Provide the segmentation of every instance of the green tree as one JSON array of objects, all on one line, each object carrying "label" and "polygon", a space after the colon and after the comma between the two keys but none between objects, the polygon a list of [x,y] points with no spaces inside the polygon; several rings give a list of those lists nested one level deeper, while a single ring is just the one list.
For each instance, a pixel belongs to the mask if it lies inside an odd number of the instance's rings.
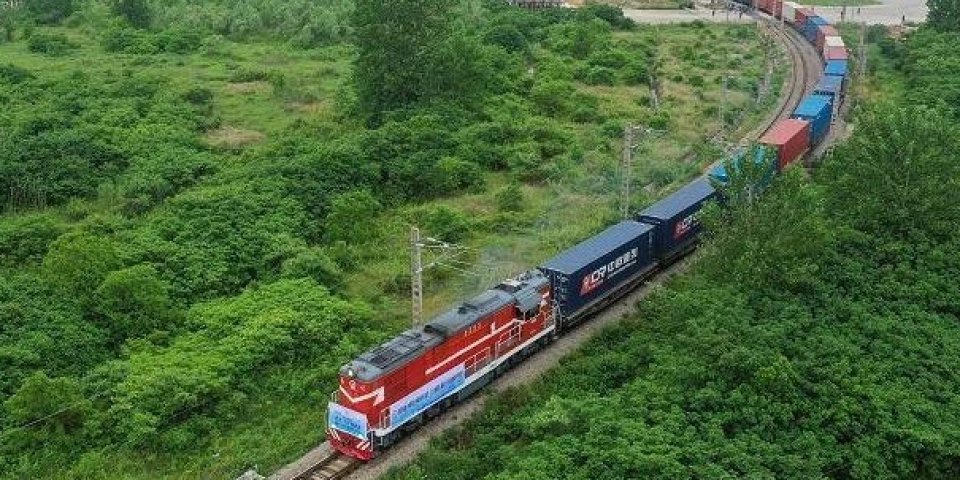
[{"label": "green tree", "polygon": [[848,225],[871,234],[905,238],[920,232],[940,238],[947,238],[955,233],[960,220],[960,199],[957,181],[960,176],[960,167],[955,154],[960,150],[960,133],[956,124],[942,111],[914,105],[905,107],[897,104],[880,104],[858,116],[858,127],[865,131],[836,148],[832,161],[826,162],[822,171],[832,193],[828,208],[847,219]]},{"label": "green tree", "polygon": [[753,144],[742,149],[724,160],[723,165],[728,177],[724,185],[719,186],[721,193],[727,201],[727,205],[733,209],[749,209],[760,200],[760,196],[773,179],[778,159],[776,151],[758,144]]},{"label": "green tree", "polygon": [[359,0],[352,19],[358,51],[355,63],[354,79],[360,110],[370,124],[379,124],[384,113],[438,100],[459,100],[468,99],[485,86],[485,79],[490,73],[484,64],[486,52],[474,35],[457,26],[455,11],[456,3],[448,0]]},{"label": "green tree", "polygon": [[114,14],[127,20],[132,25],[138,28],[145,28],[149,26],[151,21],[152,15],[150,8],[146,0],[115,0],[112,6],[112,10]]},{"label": "green tree", "polygon": [[310,278],[322,285],[332,290],[339,289],[343,283],[343,273],[337,264],[323,249],[314,247],[304,250],[292,258],[285,261],[282,266],[281,271],[282,276],[286,278]]},{"label": "green tree", "polygon": [[927,0],[927,5],[929,9],[927,20],[930,25],[939,30],[944,31],[960,32],[960,3],[956,0]]},{"label": "green tree", "polygon": [[86,233],[72,233],[59,237],[51,246],[43,261],[44,274],[50,282],[71,293],[83,302],[89,301],[94,291],[108,274],[121,266],[120,252],[115,244],[106,238]]},{"label": "green tree", "polygon": [[17,392],[6,400],[3,405],[8,417],[19,425],[26,425],[24,432],[26,436],[22,441],[34,440],[39,443],[54,440],[61,436],[75,433],[83,427],[84,419],[90,407],[90,401],[84,398],[77,381],[71,378],[50,378],[40,370],[26,379]]},{"label": "green tree", "polygon": [[40,23],[58,23],[73,13],[77,9],[74,0],[27,0],[26,5],[27,9],[31,12]]},{"label": "green tree", "polygon": [[109,273],[94,293],[96,311],[101,316],[107,330],[111,332],[115,343],[131,338],[138,338],[157,330],[169,329],[175,326],[178,314],[169,297],[167,284],[160,279],[157,272],[152,266],[142,264]]},{"label": "green tree", "polygon": [[326,236],[327,240],[331,242],[341,241],[353,244],[366,243],[375,238],[377,233],[377,217],[382,207],[373,195],[367,190],[358,190],[336,196],[331,202],[330,211],[325,220]]}]

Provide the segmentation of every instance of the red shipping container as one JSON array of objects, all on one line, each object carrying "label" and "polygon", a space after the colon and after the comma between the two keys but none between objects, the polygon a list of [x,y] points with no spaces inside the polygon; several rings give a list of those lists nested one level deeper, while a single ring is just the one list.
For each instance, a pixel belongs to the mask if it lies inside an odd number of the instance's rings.
[{"label": "red shipping container", "polygon": [[795,28],[802,31],[802,28],[805,26],[807,18],[816,14],[811,9],[807,8],[800,8],[796,10]]},{"label": "red shipping container", "polygon": [[782,16],[783,0],[771,0],[771,13],[774,17],[779,18]]},{"label": "red shipping container", "polygon": [[778,122],[760,139],[760,143],[776,148],[778,153],[778,170],[782,170],[791,163],[797,160],[809,148],[810,134],[810,125],[808,121],[796,119],[786,119]]},{"label": "red shipping container", "polygon": [[828,47],[825,60],[849,60],[848,50],[844,47]]},{"label": "red shipping container", "polygon": [[771,13],[771,5],[773,0],[758,0],[757,3],[757,8],[762,11],[767,13]]},{"label": "red shipping container", "polygon": [[836,28],[830,25],[823,25],[818,28],[816,40],[815,44],[817,48],[817,50],[822,52],[824,45],[826,37],[831,36],[839,36],[839,33]]}]

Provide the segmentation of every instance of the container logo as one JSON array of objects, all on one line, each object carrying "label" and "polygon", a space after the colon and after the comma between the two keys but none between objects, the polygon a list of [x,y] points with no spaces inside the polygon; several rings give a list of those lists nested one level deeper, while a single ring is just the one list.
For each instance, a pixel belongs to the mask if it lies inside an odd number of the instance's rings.
[{"label": "container logo", "polygon": [[627,268],[635,264],[639,256],[639,248],[634,248],[614,260],[602,266],[590,274],[583,278],[580,295],[585,295],[593,291],[601,285],[607,278],[615,276]]},{"label": "container logo", "polygon": [[674,228],[673,237],[675,240],[680,238],[686,235],[695,226],[697,221],[697,217],[696,213],[695,213],[688,216],[681,221],[677,222]]}]

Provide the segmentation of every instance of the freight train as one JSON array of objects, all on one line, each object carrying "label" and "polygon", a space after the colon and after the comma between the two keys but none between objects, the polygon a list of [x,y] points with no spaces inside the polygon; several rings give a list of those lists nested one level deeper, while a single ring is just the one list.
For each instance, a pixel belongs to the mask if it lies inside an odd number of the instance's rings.
[{"label": "freight train", "polygon": [[791,1],[771,0],[733,0],[756,8],[790,25],[814,47],[824,64],[823,73],[810,94],[805,97],[788,118],[775,123],[759,141],[759,148],[752,152],[738,152],[731,161],[716,166],[708,175],[715,181],[722,184],[728,179],[727,165],[737,168],[744,157],[753,156],[758,163],[765,162],[765,152],[776,152],[776,159],[771,162],[777,172],[803,157],[809,151],[815,148],[826,139],[834,122],[834,118],[845,99],[848,84],[849,52],[835,27],[818,15],[812,9]]},{"label": "freight train", "polygon": [[[698,215],[705,204],[718,197],[717,186],[728,180],[725,164],[734,168],[749,154],[741,153],[650,207],[550,259],[539,266],[494,287],[358,356],[339,370],[339,386],[328,405],[327,439],[334,450],[361,460],[369,460],[427,420],[486,386],[504,371],[551,342],[694,249],[701,235]],[[771,165],[767,181],[825,139],[830,127],[834,102],[842,101],[846,83],[846,50],[834,29],[810,11],[794,3],[762,0],[759,9],[777,17],[781,16],[818,47],[826,62],[844,62],[843,70],[829,71],[789,118],[776,123],[760,140],[760,147],[752,153],[756,161]]]}]

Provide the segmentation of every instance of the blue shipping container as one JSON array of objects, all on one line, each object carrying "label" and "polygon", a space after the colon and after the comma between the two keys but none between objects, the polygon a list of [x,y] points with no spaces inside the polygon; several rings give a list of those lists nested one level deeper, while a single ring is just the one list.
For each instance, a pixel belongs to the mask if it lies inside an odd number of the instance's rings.
[{"label": "blue shipping container", "polygon": [[[812,44],[816,43],[817,34],[819,29],[819,25],[815,23],[807,22],[803,27],[801,32],[806,40]],[[813,18],[818,18],[817,16]]]},{"label": "blue shipping container", "polygon": [[[761,180],[761,186],[766,186],[771,182],[776,172],[778,164],[777,155],[776,151],[769,147],[762,145],[757,145],[753,152],[754,163],[758,166],[763,166],[765,162],[770,162],[768,166],[769,169]],[[726,185],[729,181],[729,176],[725,161],[714,167],[709,174],[710,178],[720,185]],[[744,149],[738,149],[732,156],[729,163],[732,165],[734,171],[739,171],[744,157],[746,153]]]},{"label": "blue shipping container", "polygon": [[653,227],[636,221],[628,220],[612,226],[599,234],[559,254],[539,267],[551,280],[555,299],[558,303],[562,315],[567,318],[575,317],[584,312],[592,303],[602,299],[615,292],[654,265],[652,250]]},{"label": "blue shipping container", "polygon": [[804,99],[790,117],[809,121],[811,125],[811,138],[810,145],[814,146],[820,143],[829,131],[832,118],[832,110],[831,97],[822,95],[811,94],[804,98]]},{"label": "blue shipping container", "polygon": [[713,167],[709,175],[712,179],[719,183],[719,184],[724,185],[729,181],[729,176],[727,172],[726,168],[724,164],[720,163]]},{"label": "blue shipping container", "polygon": [[814,88],[813,93],[819,95],[829,96],[834,100],[842,96],[843,86],[843,78],[836,76],[823,76]]},{"label": "blue shipping container", "polygon": [[824,74],[827,76],[838,76],[845,77],[848,73],[848,62],[845,60],[827,60],[824,70]]},{"label": "blue shipping container", "polygon": [[824,18],[818,15],[815,15],[808,17],[806,24],[823,25],[829,25],[829,22]]},{"label": "blue shipping container", "polygon": [[656,230],[654,234],[654,255],[661,259],[665,259],[682,250],[696,240],[699,235],[701,228],[696,216],[701,209],[704,203],[716,196],[716,192],[707,178],[701,177],[687,185],[671,195],[642,211],[637,217],[639,221],[656,226]]}]

